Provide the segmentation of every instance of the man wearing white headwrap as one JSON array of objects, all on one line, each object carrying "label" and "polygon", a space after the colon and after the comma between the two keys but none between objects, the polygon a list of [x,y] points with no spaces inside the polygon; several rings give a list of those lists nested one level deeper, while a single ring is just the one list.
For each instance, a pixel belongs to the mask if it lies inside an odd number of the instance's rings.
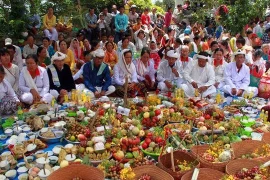
[{"label": "man wearing white headwrap", "polygon": [[243,96],[244,92],[250,95],[251,94],[255,97],[258,93],[258,89],[255,87],[249,87],[250,81],[250,70],[248,66],[244,64],[245,60],[245,52],[239,50],[238,49],[234,55],[235,57],[235,62],[232,62],[227,65],[224,72],[225,84],[226,85],[222,88],[224,92],[233,96]]},{"label": "man wearing white headwrap", "polygon": [[158,89],[162,91],[171,91],[175,84],[177,87],[181,87],[180,86],[183,81],[183,78],[181,74],[182,74],[181,70],[181,66],[180,61],[177,61],[177,59],[181,56],[174,50],[169,50],[167,53],[167,60],[165,60],[161,62],[157,71]]},{"label": "man wearing white headwrap", "polygon": [[198,89],[199,93],[201,93],[202,97],[206,97],[212,94],[216,93],[216,89],[214,85],[215,83],[215,74],[213,66],[212,66],[207,62],[208,58],[208,53],[204,52],[200,52],[198,56],[198,60],[193,63],[189,63],[185,69],[183,74],[186,81],[187,81],[186,84],[182,84],[181,87],[184,91],[186,96],[191,97],[195,96],[195,89]]},{"label": "man wearing white headwrap", "polygon": [[115,92],[118,96],[123,97],[124,95],[124,89],[125,79],[127,76],[128,82],[128,97],[134,97],[139,94],[140,95],[144,94],[147,90],[144,84],[139,82],[137,78],[138,76],[136,70],[136,68],[132,61],[132,54],[131,50],[127,49],[124,49],[121,53],[118,63],[114,66],[114,72],[113,81],[116,87],[116,92]]},{"label": "man wearing white headwrap", "polygon": [[75,85],[70,68],[67,64],[65,64],[64,60],[66,57],[66,55],[60,52],[56,52],[52,57],[51,61],[54,63],[50,65],[47,68],[50,84],[50,92],[61,104],[64,100],[64,96],[68,94],[72,89],[75,89]]},{"label": "man wearing white headwrap", "polygon": [[99,49],[94,52],[94,59],[84,65],[83,70],[83,75],[85,88],[84,91],[89,92],[91,97],[95,97],[98,98],[102,96],[108,95],[114,92],[115,91],[115,87],[111,85],[111,78],[110,73],[109,66],[103,62],[103,61],[105,54],[103,50]]}]

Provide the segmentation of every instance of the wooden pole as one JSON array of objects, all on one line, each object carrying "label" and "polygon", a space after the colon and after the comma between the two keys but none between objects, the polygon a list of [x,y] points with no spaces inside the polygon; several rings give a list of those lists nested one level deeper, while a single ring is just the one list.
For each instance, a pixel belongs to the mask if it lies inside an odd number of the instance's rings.
[{"label": "wooden pole", "polygon": [[124,107],[126,108],[128,104],[127,105],[128,101],[127,103],[127,98],[128,84],[128,76],[125,76],[124,90]]}]

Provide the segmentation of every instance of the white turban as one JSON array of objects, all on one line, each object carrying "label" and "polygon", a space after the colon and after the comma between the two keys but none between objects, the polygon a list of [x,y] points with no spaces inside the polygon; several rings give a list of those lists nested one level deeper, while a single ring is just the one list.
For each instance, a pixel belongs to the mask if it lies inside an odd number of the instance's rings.
[{"label": "white turban", "polygon": [[56,60],[63,60],[67,57],[66,56],[65,54],[58,51],[52,56],[51,60],[52,62]]},{"label": "white turban", "polygon": [[94,51],[94,57],[104,57],[105,55],[104,51],[102,49],[98,49]]},{"label": "white turban", "polygon": [[180,57],[179,53],[174,50],[169,50],[167,53],[168,58],[169,57],[176,58],[176,59]]}]

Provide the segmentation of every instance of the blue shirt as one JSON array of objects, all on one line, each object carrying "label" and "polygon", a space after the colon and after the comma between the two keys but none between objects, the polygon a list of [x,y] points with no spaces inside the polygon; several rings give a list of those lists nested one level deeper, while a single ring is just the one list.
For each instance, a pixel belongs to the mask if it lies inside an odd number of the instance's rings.
[{"label": "blue shirt", "polygon": [[127,30],[128,22],[128,16],[124,14],[120,15],[122,14],[117,14],[115,17],[115,22],[116,32],[119,32],[121,30],[125,31]]},{"label": "blue shirt", "polygon": [[84,83],[86,87],[87,88],[93,92],[93,93],[97,91],[95,87],[102,87],[102,91],[108,91],[108,88],[111,84],[111,79],[110,72],[109,68],[107,64],[105,64],[106,66],[102,73],[99,75],[97,75],[99,70],[99,67],[95,67],[94,65],[92,69],[92,66],[92,60],[84,65],[83,69],[83,73]]},{"label": "blue shirt", "polygon": [[85,19],[88,26],[88,24],[95,25],[97,22],[97,15],[95,14],[94,13],[92,17],[88,12],[85,16]]},{"label": "blue shirt", "polygon": [[41,20],[39,15],[36,14],[30,17],[29,18],[29,23],[28,27],[30,28],[34,27],[38,29],[41,27]]}]

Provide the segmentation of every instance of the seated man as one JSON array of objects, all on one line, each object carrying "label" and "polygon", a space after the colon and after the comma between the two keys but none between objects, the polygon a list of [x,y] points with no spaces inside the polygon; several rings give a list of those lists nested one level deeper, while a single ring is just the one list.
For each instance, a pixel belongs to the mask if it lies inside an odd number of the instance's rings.
[{"label": "seated man", "polygon": [[255,97],[258,93],[258,89],[255,87],[249,87],[250,81],[250,70],[248,66],[244,64],[245,60],[245,53],[240,50],[236,50],[238,51],[234,54],[235,58],[235,62],[230,63],[226,66],[224,71],[225,85],[223,88],[224,93],[230,94],[232,96],[243,96],[245,90],[247,94],[253,94]]},{"label": "seated man", "polygon": [[200,93],[202,97],[206,97],[214,93],[216,93],[216,89],[214,85],[215,83],[215,74],[213,66],[210,65],[207,61],[208,57],[208,53],[204,52],[200,52],[198,56],[198,60],[193,63],[189,63],[187,67],[185,69],[183,74],[185,79],[187,82],[186,84],[182,84],[181,87],[184,91],[186,96],[191,97],[196,96],[195,89]]},{"label": "seated man", "polygon": [[90,96],[98,98],[102,96],[111,94],[115,91],[115,87],[111,85],[111,79],[109,67],[107,64],[103,63],[103,61],[105,54],[103,50],[99,49],[95,51],[94,55],[94,59],[84,65],[83,72],[84,84],[86,89],[84,90],[90,92]]},{"label": "seated man", "polygon": [[73,89],[77,89],[75,87],[75,85],[70,68],[67,64],[64,63],[64,58],[65,60],[66,55],[60,52],[56,52],[52,57],[52,60],[53,64],[49,65],[47,68],[50,84],[50,93],[61,103],[63,103],[64,99],[64,96],[69,94],[68,93]]},{"label": "seated man", "polygon": [[179,61],[176,60],[181,56],[174,50],[169,50],[167,53],[167,60],[165,60],[161,62],[157,71],[158,89],[162,91],[173,91],[173,88],[175,84],[179,88],[183,80],[181,77],[180,66],[181,66]]}]

